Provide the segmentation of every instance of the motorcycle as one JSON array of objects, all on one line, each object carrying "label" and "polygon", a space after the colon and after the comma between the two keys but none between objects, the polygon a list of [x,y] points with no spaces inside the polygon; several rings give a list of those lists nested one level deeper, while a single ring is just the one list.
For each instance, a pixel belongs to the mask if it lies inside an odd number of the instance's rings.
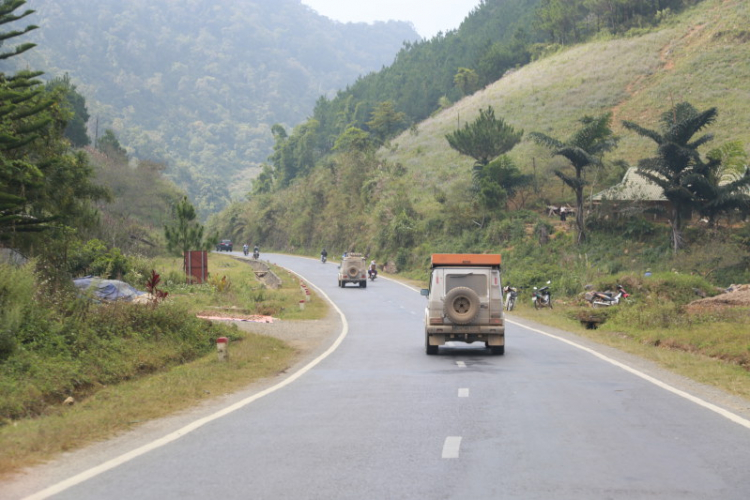
[{"label": "motorcycle", "polygon": [[373,281],[376,279],[377,275],[377,270],[373,269],[368,269],[368,276],[371,281]]},{"label": "motorcycle", "polygon": [[258,250],[254,250],[253,255],[253,259],[257,259],[256,260],[259,258],[259,252]]},{"label": "motorcycle", "polygon": [[591,303],[593,307],[602,306],[606,307],[619,304],[620,301],[630,296],[621,285],[616,285],[617,293],[611,292],[593,292],[591,299]]},{"label": "motorcycle", "polygon": [[327,256],[321,254],[321,262],[325,264],[327,260]]},{"label": "motorcycle", "polygon": [[535,287],[532,296],[532,301],[535,309],[546,307],[553,308],[552,303],[551,296],[551,292],[549,288],[550,281],[548,281],[546,286],[539,288]]},{"label": "motorcycle", "polygon": [[249,252],[249,248],[246,246],[244,247],[243,248],[243,252],[245,256],[248,256]]},{"label": "motorcycle", "polygon": [[506,286],[502,289],[506,297],[506,311],[512,311],[515,305],[516,300],[518,292],[517,288],[509,286]]}]

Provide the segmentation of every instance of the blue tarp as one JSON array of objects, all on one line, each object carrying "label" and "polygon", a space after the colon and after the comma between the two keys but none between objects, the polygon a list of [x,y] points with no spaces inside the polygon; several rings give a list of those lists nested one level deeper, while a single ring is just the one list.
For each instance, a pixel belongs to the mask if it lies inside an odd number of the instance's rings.
[{"label": "blue tarp", "polygon": [[108,280],[90,276],[82,278],[74,279],[74,283],[77,288],[84,291],[94,297],[101,300],[114,301],[120,300],[127,301],[131,301],[136,297],[146,293],[136,289],[127,283],[117,280]]}]

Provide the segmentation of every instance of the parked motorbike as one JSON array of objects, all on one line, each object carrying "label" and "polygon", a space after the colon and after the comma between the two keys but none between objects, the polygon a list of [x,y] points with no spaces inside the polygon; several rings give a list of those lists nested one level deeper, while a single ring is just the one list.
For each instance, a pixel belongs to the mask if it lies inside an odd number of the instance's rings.
[{"label": "parked motorbike", "polygon": [[551,292],[549,288],[550,281],[548,281],[546,286],[539,288],[535,287],[532,296],[532,301],[535,309],[546,307],[553,308],[552,303],[551,296]]},{"label": "parked motorbike", "polygon": [[509,286],[505,286],[503,289],[506,298],[505,302],[507,311],[512,311],[515,306],[516,301],[518,293],[518,289],[514,287]]},{"label": "parked motorbike", "polygon": [[630,296],[620,284],[616,286],[617,292],[593,292],[591,300],[592,306],[596,307],[598,306],[602,306],[606,307],[619,304],[621,300]]}]

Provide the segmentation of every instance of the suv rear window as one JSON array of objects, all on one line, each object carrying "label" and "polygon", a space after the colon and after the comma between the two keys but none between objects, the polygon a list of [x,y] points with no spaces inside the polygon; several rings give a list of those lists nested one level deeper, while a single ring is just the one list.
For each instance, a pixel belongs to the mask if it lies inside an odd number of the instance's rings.
[{"label": "suv rear window", "polygon": [[471,289],[481,297],[486,297],[488,293],[487,280],[486,275],[480,274],[448,274],[446,277],[446,282],[445,293],[447,293],[454,288],[459,287],[466,287]]}]

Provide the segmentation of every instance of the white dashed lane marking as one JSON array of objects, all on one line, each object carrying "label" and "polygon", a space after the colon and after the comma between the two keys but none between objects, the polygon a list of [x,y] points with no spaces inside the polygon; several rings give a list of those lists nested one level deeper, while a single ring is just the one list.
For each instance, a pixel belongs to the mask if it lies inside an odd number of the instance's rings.
[{"label": "white dashed lane marking", "polygon": [[442,454],[442,459],[450,459],[459,458],[459,454],[462,437],[458,436],[450,436],[445,439]]},{"label": "white dashed lane marking", "polygon": [[465,398],[469,397],[469,388],[461,388],[459,389],[458,390],[458,397],[461,398]]},{"label": "white dashed lane marking", "polygon": [[466,366],[466,363],[463,361],[456,361],[457,366],[463,368],[467,367]]}]

